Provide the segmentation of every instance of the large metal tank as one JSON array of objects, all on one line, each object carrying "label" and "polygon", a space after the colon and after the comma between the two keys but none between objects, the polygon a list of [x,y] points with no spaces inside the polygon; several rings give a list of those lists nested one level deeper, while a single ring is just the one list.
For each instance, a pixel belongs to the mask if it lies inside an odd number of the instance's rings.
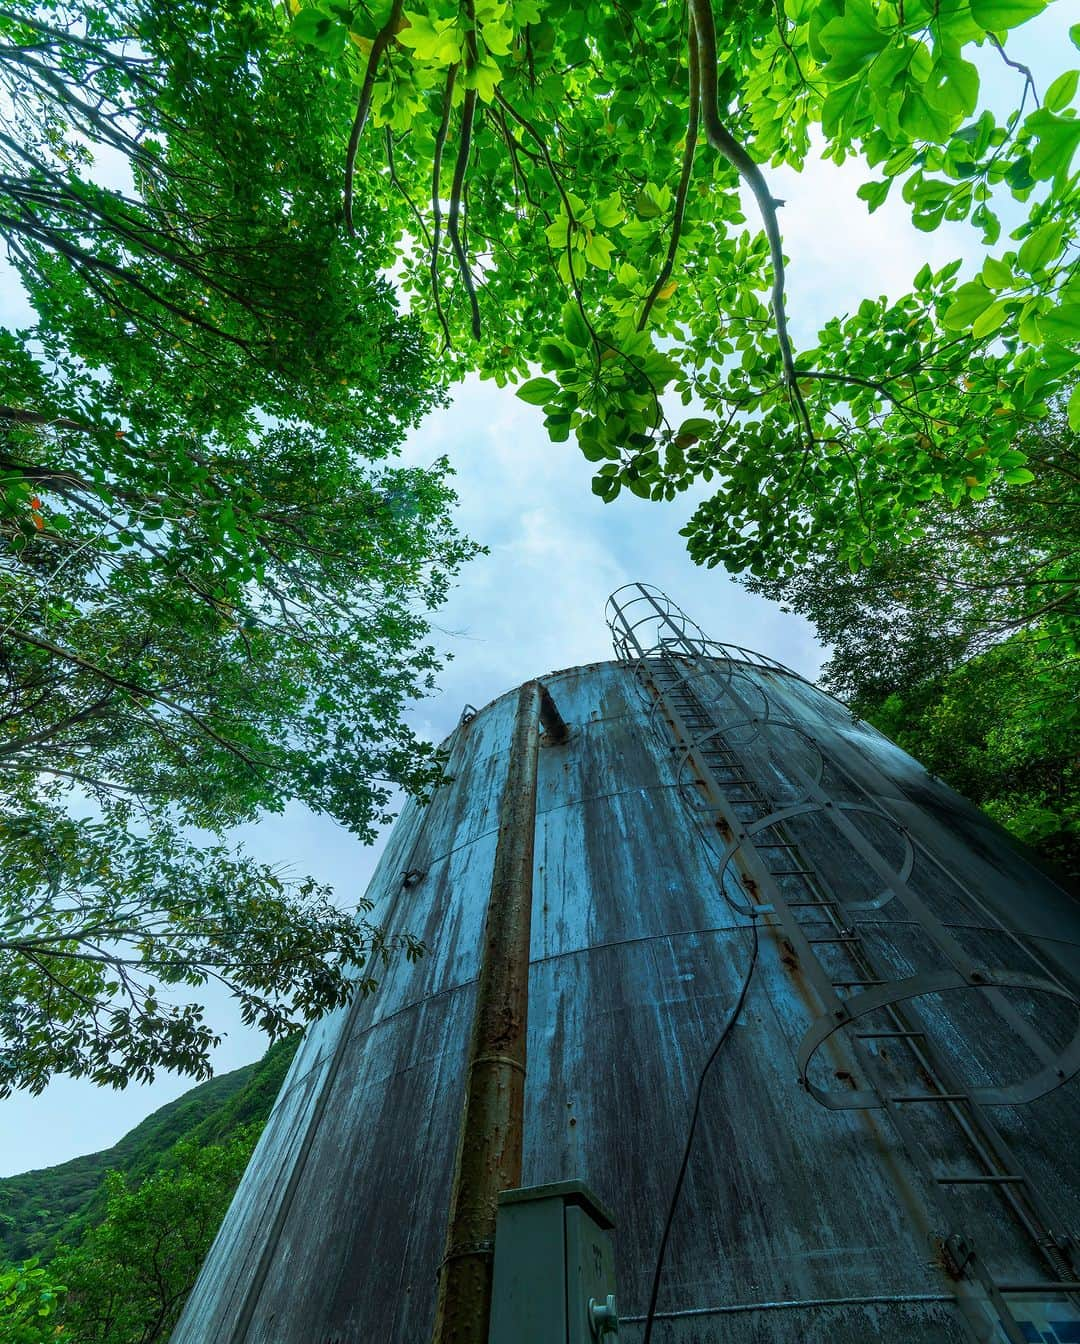
[{"label": "large metal tank", "polygon": [[[1076,1247],[1080,1210],[1077,1065],[1079,906],[990,821],[845,707],[768,658],[710,641],[657,591],[636,584],[608,606],[618,660],[549,674],[543,736],[527,686],[466,715],[450,740],[449,780],[426,806],[406,806],[369,889],[380,921],[423,937],[430,951],[419,964],[395,963],[378,991],[310,1029],[173,1338],[174,1344],[412,1344],[443,1331],[448,1259],[490,1260],[491,1244],[447,1241],[454,1208],[469,1203],[469,1140],[461,1140],[466,1080],[484,1065],[504,1071],[496,1090],[518,1116],[494,1135],[496,1169],[516,1143],[520,1186],[583,1179],[614,1214],[621,1340],[825,1342],[1080,1341]],[[477,987],[495,958],[518,1007],[505,1013],[522,1046],[477,1056]],[[528,935],[528,958],[495,955],[492,928],[501,919]]]}]

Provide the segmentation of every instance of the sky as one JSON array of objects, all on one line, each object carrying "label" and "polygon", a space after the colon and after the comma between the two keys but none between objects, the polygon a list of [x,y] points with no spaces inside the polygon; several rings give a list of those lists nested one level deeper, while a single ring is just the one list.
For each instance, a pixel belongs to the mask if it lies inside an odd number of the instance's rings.
[{"label": "sky", "polygon": [[[407,464],[425,464],[445,453],[456,470],[459,527],[491,550],[466,567],[447,604],[433,616],[436,644],[452,657],[439,678],[440,692],[415,706],[410,717],[416,732],[440,741],[453,729],[466,702],[478,706],[538,674],[612,656],[602,610],[608,594],[627,581],[644,580],[663,588],[713,638],[756,648],[813,680],[826,656],[804,620],[750,594],[719,570],[704,570],[691,563],[678,534],[707,488],[661,504],[624,494],[607,506],[590,493],[591,468],[572,443],[552,444],[546,438],[540,409],[523,404],[508,390],[472,378],[459,387],[450,408],[438,411],[409,438],[402,455]],[[770,171],[771,191],[786,202],[781,214],[788,271],[789,318],[796,346],[810,344],[826,318],[853,310],[866,295],[900,296],[925,260],[936,268],[961,255],[976,269],[982,263],[979,235],[962,225],[947,225],[930,235],[915,232],[897,192],[872,216],[855,192],[870,173],[853,160],[842,166],[814,162],[802,173]],[[46,1166],[109,1147],[145,1116],[190,1088],[193,1080],[169,1074],[119,1093],[78,1080],[56,1079],[41,1096],[18,1095],[0,1103],[0,1176]],[[372,873],[384,840],[366,847],[332,821],[298,806],[235,832],[257,858],[333,885],[342,904],[355,904]],[[1052,75],[1064,67],[1070,6],[1061,0],[1010,38],[1010,55]],[[213,1062],[218,1073],[252,1062],[265,1051],[266,1038],[242,1025],[224,996],[208,1001],[208,1018],[226,1032]],[[0,323],[28,322],[29,314],[11,272],[0,269]],[[997,64],[983,64],[985,90],[999,109],[1015,94],[1019,78]]]}]

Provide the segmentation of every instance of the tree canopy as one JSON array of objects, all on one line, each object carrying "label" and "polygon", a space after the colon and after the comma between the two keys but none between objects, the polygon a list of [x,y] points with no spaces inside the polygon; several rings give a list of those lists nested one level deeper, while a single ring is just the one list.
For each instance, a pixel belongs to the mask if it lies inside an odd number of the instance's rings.
[{"label": "tree canopy", "polygon": [[1076,746],[1080,738],[1080,585],[1080,433],[1070,430],[1062,407],[1017,440],[1034,480],[1020,484],[994,483],[982,500],[966,499],[955,509],[939,499],[924,511],[920,538],[879,550],[872,563],[851,574],[829,554],[785,580],[750,579],[751,590],[783,603],[810,619],[832,654],[822,671],[824,684],[939,775],[1049,857],[1080,875],[1080,786]]},{"label": "tree canopy", "polygon": [[[501,381],[530,377],[518,394],[542,408],[553,439],[574,438],[597,470],[593,490],[609,501],[625,487],[646,498],[669,498],[699,479],[718,483],[686,529],[695,560],[759,574],[785,574],[825,546],[856,567],[893,542],[914,535],[926,500],[979,498],[996,479],[1027,480],[1016,431],[1041,415],[1080,357],[1080,276],[1077,271],[1076,70],[1067,70],[1042,90],[1008,51],[1009,32],[1044,9],[1046,0],[914,0],[793,0],[754,6],[553,0],[291,1],[295,40],[323,55],[333,83],[351,81],[357,99],[343,165],[346,219],[354,189],[375,190],[394,225],[403,284],[447,360]],[[817,153],[838,163],[854,155],[868,172],[860,194],[872,211],[893,191],[910,206],[914,228],[930,232],[944,220],[970,222],[990,251],[979,273],[924,266],[898,301],[868,295],[855,312],[826,322],[813,349],[795,350],[787,325],[781,205],[768,186],[770,166],[801,168]],[[986,107],[974,54],[1002,61],[1017,90],[1013,110],[1003,119]],[[1003,239],[1002,205],[1024,203],[1024,222]],[[747,225],[742,197],[752,200],[756,219]],[[694,412],[684,420],[670,411],[679,401]]]},{"label": "tree canopy", "polygon": [[341,230],[333,122],[339,91],[317,79],[317,62],[289,42],[269,5],[32,5],[21,1],[0,11],[0,85],[17,112],[0,133],[0,231],[37,314],[32,329],[0,332],[0,786],[4,791],[0,972],[5,988],[0,1085],[40,1088],[57,1069],[120,1085],[164,1065],[204,1075],[214,1034],[197,1006],[177,1003],[166,987],[221,979],[239,995],[244,1016],[277,1034],[339,1002],[372,975],[355,967],[384,946],[378,931],[333,908],[316,884],[292,883],[241,855],[184,840],[183,826],[221,829],[297,798],[370,839],[399,787],[420,793],[440,777],[438,753],[403,724],[404,708],[431,688],[438,665],[425,618],[475,547],[455,530],[447,462],[407,468],[392,462],[405,431],[443,397],[418,324],[401,315],[381,262],[386,249],[377,205],[357,202],[351,235]]}]

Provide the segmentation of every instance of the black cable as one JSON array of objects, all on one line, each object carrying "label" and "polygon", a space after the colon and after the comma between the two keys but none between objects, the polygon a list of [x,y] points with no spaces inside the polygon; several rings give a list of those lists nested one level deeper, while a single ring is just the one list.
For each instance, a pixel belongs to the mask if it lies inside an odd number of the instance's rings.
[{"label": "black cable", "polygon": [[691,1118],[682,1160],[672,1193],[670,1205],[660,1241],[642,1340],[642,1344],[650,1343],[668,1241],[680,1200],[683,1186],[693,1148],[704,1086],[709,1072],[719,1055],[741,1013],[756,965],[759,943],[758,926],[755,919],[749,926],[753,934],[750,959],[739,994],[717,1041],[699,1076]]}]

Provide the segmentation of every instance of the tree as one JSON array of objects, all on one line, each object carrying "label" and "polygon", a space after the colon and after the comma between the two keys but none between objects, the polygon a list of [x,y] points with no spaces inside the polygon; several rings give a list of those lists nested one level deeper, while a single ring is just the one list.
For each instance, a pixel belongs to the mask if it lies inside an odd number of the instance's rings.
[{"label": "tree", "polygon": [[[938,495],[955,504],[999,479],[1026,480],[1015,433],[1039,416],[1080,357],[1080,283],[1074,245],[1080,194],[1071,167],[1080,129],[1073,107],[1078,73],[1067,71],[1038,96],[1031,75],[1007,54],[1008,32],[1043,9],[1045,0],[967,0],[945,8],[932,0],[794,0],[755,6],[552,0],[292,1],[294,35],[358,90],[343,166],[346,221],[356,183],[378,192],[396,227],[404,286],[450,362],[505,382],[542,367],[518,394],[543,408],[553,439],[575,438],[588,460],[599,463],[593,489],[608,501],[624,487],[645,498],[670,498],[699,478],[720,484],[686,529],[695,560],[763,574],[789,574],[803,559],[837,543],[846,561],[867,563],[881,546],[916,534],[924,502]],[[820,143],[826,158],[859,157],[876,174],[859,191],[871,210],[898,189],[918,230],[968,219],[992,249],[981,272],[959,283],[960,263],[919,270],[910,293],[894,303],[869,296],[852,315],[827,322],[815,348],[796,352],[788,332],[780,207],[767,182],[767,165],[804,166]],[[1003,122],[979,106],[980,76],[969,56],[982,46],[1016,70],[1017,106]],[[1029,204],[1012,246],[999,247],[1003,196]],[[753,198],[761,229],[744,228],[740,187]],[[674,399],[701,409],[686,420],[668,417]]]},{"label": "tree", "polygon": [[117,1171],[107,1174],[107,1214],[75,1247],[60,1247],[45,1270],[32,1261],[0,1270],[0,1291],[8,1289],[0,1304],[0,1340],[7,1344],[41,1344],[57,1340],[75,1344],[155,1344],[168,1338],[247,1163],[262,1125],[245,1127],[222,1144],[207,1145],[183,1140],[173,1147],[163,1168],[134,1186]]},{"label": "tree", "polygon": [[[4,1086],[42,1086],[57,1068],[121,1085],[162,1065],[204,1074],[213,1034],[196,1006],[172,1003],[168,987],[220,978],[238,994],[245,1017],[276,1033],[339,1002],[371,977],[349,964],[393,945],[334,909],[314,885],[288,890],[272,872],[214,846],[199,855],[177,828],[222,829],[298,798],[369,839],[400,787],[420,794],[441,777],[438,753],[403,725],[403,707],[432,687],[438,664],[425,617],[475,548],[455,531],[447,463],[408,469],[389,462],[407,428],[442,398],[416,324],[402,317],[382,274],[379,211],[357,206],[352,237],[341,234],[330,147],[321,139],[336,92],[313,79],[313,62],[283,40],[270,5],[182,4],[16,6],[0,11],[0,80],[20,113],[0,134],[0,227],[40,319],[31,332],[0,332],[0,776],[7,817],[1,846],[0,969],[10,1000],[0,1024]],[[107,150],[131,176],[130,189],[103,185],[98,159]]]},{"label": "tree", "polygon": [[220,1145],[203,1146],[182,1142],[174,1148],[169,1165],[132,1189],[117,1172],[109,1175],[106,1220],[88,1232],[77,1248],[59,1251],[50,1268],[68,1288],[62,1313],[63,1335],[74,1344],[151,1344],[168,1339],[245,1168],[261,1126],[252,1126]]},{"label": "tree", "polygon": [[1070,429],[1061,406],[1019,440],[1033,480],[1023,484],[994,483],[979,500],[968,498],[955,508],[940,500],[925,509],[920,538],[879,550],[872,563],[850,573],[835,551],[784,580],[750,579],[750,590],[782,602],[812,620],[832,655],[822,671],[825,685],[938,774],[1050,857],[1080,874],[1080,790],[1076,746],[1080,733],[1080,663],[1077,629],[1080,608],[1080,435]]},{"label": "tree", "polygon": [[[375,225],[342,240],[322,127],[329,117],[310,63],[281,41],[270,6],[220,7],[194,0],[174,6],[21,6],[0,14],[0,72],[21,115],[0,140],[11,173],[0,184],[11,200],[0,224],[42,320],[31,335],[0,334],[0,525],[8,540],[3,617],[12,708],[2,769],[76,779],[102,797],[139,783],[139,795],[187,805],[194,821],[233,821],[300,795],[368,835],[391,782],[416,787],[432,778],[431,752],[401,726],[400,706],[428,686],[435,661],[417,605],[437,605],[458,565],[475,550],[453,530],[444,461],[427,470],[362,467],[387,456],[439,395],[414,326],[398,316],[389,284],[378,275]],[[102,148],[124,155],[139,192],[132,198],[91,180],[86,160]]]},{"label": "tree", "polygon": [[939,499],[927,504],[918,540],[881,549],[872,563],[851,572],[842,563],[840,545],[789,579],[747,579],[749,590],[786,604],[812,621],[832,656],[821,672],[825,686],[855,707],[880,704],[884,698],[936,678],[1014,635],[1039,649],[1047,672],[1076,658],[1080,596],[1080,434],[1070,430],[1061,406],[1018,440],[1033,482],[1013,485],[1001,481],[955,508]]},{"label": "tree", "polygon": [[[290,421],[326,424],[339,435],[363,433],[366,457],[382,456],[438,398],[415,324],[400,319],[390,284],[379,275],[381,227],[377,212],[358,206],[353,235],[343,235],[327,130],[340,106],[338,90],[318,79],[316,62],[284,43],[270,3],[223,5],[193,0],[158,7],[138,0],[102,7],[17,1],[0,12],[0,87],[17,113],[0,136],[0,231],[39,316],[35,338],[65,370],[99,370],[99,379],[78,381],[79,408],[67,407],[68,418],[92,425],[137,413],[147,428],[230,431],[250,424],[253,410]],[[100,370],[117,386],[100,387]]]},{"label": "tree", "polygon": [[44,1344],[58,1337],[54,1317],[57,1304],[65,1290],[35,1258],[18,1265],[0,1265],[0,1343],[5,1344]]},{"label": "tree", "polygon": [[997,821],[1080,884],[1080,768],[1076,747],[1080,732],[1080,660],[1074,657],[1061,663],[1048,662],[1038,640],[1017,635],[933,679],[894,693],[866,711],[873,723],[935,773],[977,803]]},{"label": "tree", "polygon": [[[27,371],[9,400],[37,407],[34,422],[0,416],[0,451],[8,463],[0,521],[8,545],[0,562],[5,694],[0,732],[0,779],[24,807],[49,783],[72,782],[118,808],[178,806],[193,824],[220,827],[298,797],[369,837],[397,784],[420,790],[439,775],[433,747],[417,741],[401,720],[402,707],[431,687],[437,662],[421,609],[441,602],[452,574],[474,550],[453,529],[446,462],[431,467],[366,469],[320,425],[300,424],[264,430],[254,442],[246,432],[188,434],[73,429],[58,412],[64,392],[38,368]],[[0,387],[23,371],[14,359],[0,375]]]},{"label": "tree", "polygon": [[[0,1098],[21,1087],[39,1093],[56,1071],[118,1087],[151,1079],[159,1066],[207,1078],[209,1050],[220,1042],[199,1004],[174,1002],[176,987],[223,983],[238,1000],[243,1020],[275,1038],[377,986],[377,975],[395,949],[414,959],[422,949],[407,933],[392,936],[331,902],[329,890],[310,880],[288,883],[268,867],[222,845],[193,844],[159,821],[143,835],[122,832],[116,825],[75,820],[39,809],[25,816],[7,816],[0,841],[0,866],[9,885],[0,910]],[[372,907],[361,900],[360,915]]]}]

